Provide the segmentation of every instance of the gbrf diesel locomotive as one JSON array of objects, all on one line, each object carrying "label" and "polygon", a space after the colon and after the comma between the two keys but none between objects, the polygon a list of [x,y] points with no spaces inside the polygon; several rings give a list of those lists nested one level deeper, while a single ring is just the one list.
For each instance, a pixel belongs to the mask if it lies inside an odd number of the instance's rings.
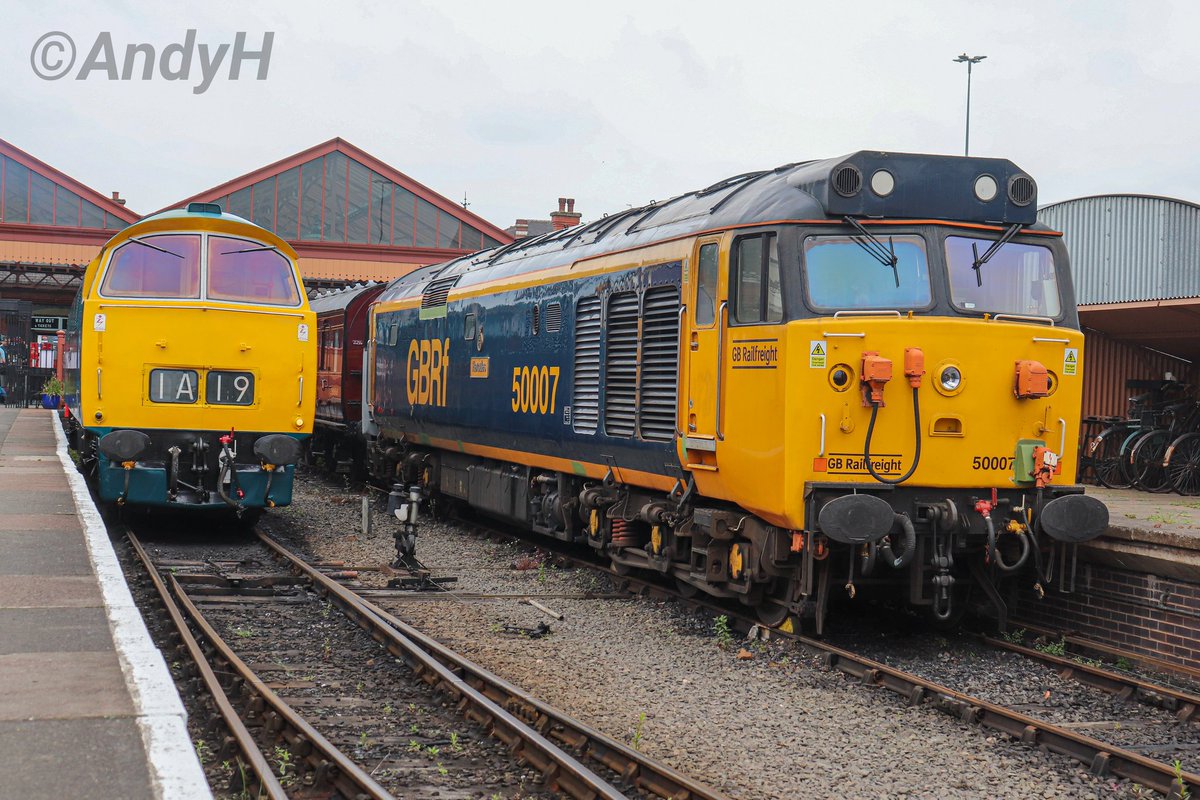
[{"label": "gbrf diesel locomotive", "polygon": [[263,508],[291,503],[294,467],[313,424],[316,347],[309,334],[314,323],[291,247],[275,234],[209,204],[195,204],[151,216],[114,235],[87,268],[69,320],[67,402],[68,427],[103,500],[123,504],[231,511],[250,520]]},{"label": "gbrf diesel locomotive", "polygon": [[1082,343],[1062,236],[1037,223],[1035,181],[1008,160],[865,152],[733,177],[678,197],[421,270],[390,283],[371,307],[363,418],[373,473],[417,497],[461,503],[556,538],[591,544],[620,570],[653,570],[675,579],[683,590],[742,600],[770,624],[794,625],[808,617],[820,631],[832,592],[895,599],[952,621],[971,597],[1003,619],[1002,577],[1016,574],[1042,592],[1078,542],[1098,536],[1107,526],[1108,510],[1073,481],[1081,395]]}]

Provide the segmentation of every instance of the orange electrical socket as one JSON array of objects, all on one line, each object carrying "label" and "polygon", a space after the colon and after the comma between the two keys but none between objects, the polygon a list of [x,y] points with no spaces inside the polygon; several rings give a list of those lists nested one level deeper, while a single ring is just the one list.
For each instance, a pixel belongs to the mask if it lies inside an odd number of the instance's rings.
[{"label": "orange electrical socket", "polygon": [[892,377],[892,360],[880,356],[874,351],[865,351],[863,355],[862,368],[860,374],[863,390],[863,406],[874,405],[884,406],[882,394],[884,387]]},{"label": "orange electrical socket", "polygon": [[1049,396],[1049,379],[1046,367],[1040,362],[1032,360],[1023,360],[1016,362],[1015,386],[1014,390],[1016,397],[1023,399],[1041,398]]},{"label": "orange electrical socket", "polygon": [[917,388],[920,386],[922,377],[925,373],[924,364],[924,355],[922,349],[915,347],[909,347],[905,351],[904,373],[911,388]]}]

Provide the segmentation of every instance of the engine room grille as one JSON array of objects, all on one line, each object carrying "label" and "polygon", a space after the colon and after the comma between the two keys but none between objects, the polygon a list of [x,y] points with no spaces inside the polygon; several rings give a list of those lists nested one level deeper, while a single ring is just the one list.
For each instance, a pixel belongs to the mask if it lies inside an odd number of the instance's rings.
[{"label": "engine room grille", "polygon": [[434,278],[424,289],[420,308],[424,311],[447,304],[449,291],[459,280],[459,274],[442,278]]},{"label": "engine room grille", "polygon": [[608,436],[631,438],[635,431],[637,396],[639,307],[637,294],[631,291],[612,295],[609,299],[606,333],[605,386],[605,431]]},{"label": "engine room grille", "polygon": [[641,438],[654,441],[673,441],[676,433],[680,289],[674,286],[661,286],[646,290],[644,299],[639,391],[640,397],[638,425]]},{"label": "engine room grille", "polygon": [[593,433],[597,430],[599,413],[601,320],[601,300],[597,297],[588,297],[578,301],[576,308],[574,369],[572,404],[573,431],[581,433]]},{"label": "engine room grille", "polygon": [[549,303],[546,307],[545,318],[545,330],[549,333],[555,333],[559,331],[561,327],[562,313],[561,305],[558,301]]}]

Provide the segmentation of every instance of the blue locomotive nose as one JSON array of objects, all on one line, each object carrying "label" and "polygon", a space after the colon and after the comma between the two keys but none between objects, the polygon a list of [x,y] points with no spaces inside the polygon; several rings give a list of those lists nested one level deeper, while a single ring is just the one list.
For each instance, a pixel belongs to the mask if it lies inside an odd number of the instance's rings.
[{"label": "blue locomotive nose", "polygon": [[1079,494],[1072,494],[1059,497],[1046,504],[1038,518],[1038,523],[1043,531],[1056,540],[1071,543],[1078,543],[1092,540],[1104,533],[1109,524],[1109,512],[1107,507],[1095,497]]}]

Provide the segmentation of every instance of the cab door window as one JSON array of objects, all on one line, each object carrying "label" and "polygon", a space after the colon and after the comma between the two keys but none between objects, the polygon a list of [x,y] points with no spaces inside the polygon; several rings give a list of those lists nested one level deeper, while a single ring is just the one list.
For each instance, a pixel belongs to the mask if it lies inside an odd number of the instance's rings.
[{"label": "cab door window", "polygon": [[695,323],[697,327],[708,327],[712,325],[715,319],[717,289],[718,279],[718,261],[719,251],[717,243],[701,245],[698,262],[696,304],[695,309]]},{"label": "cab door window", "polygon": [[743,237],[736,241],[734,249],[734,264],[731,285],[733,293],[734,324],[752,324],[777,323],[783,320],[783,306],[777,238],[773,233],[755,236]]}]

